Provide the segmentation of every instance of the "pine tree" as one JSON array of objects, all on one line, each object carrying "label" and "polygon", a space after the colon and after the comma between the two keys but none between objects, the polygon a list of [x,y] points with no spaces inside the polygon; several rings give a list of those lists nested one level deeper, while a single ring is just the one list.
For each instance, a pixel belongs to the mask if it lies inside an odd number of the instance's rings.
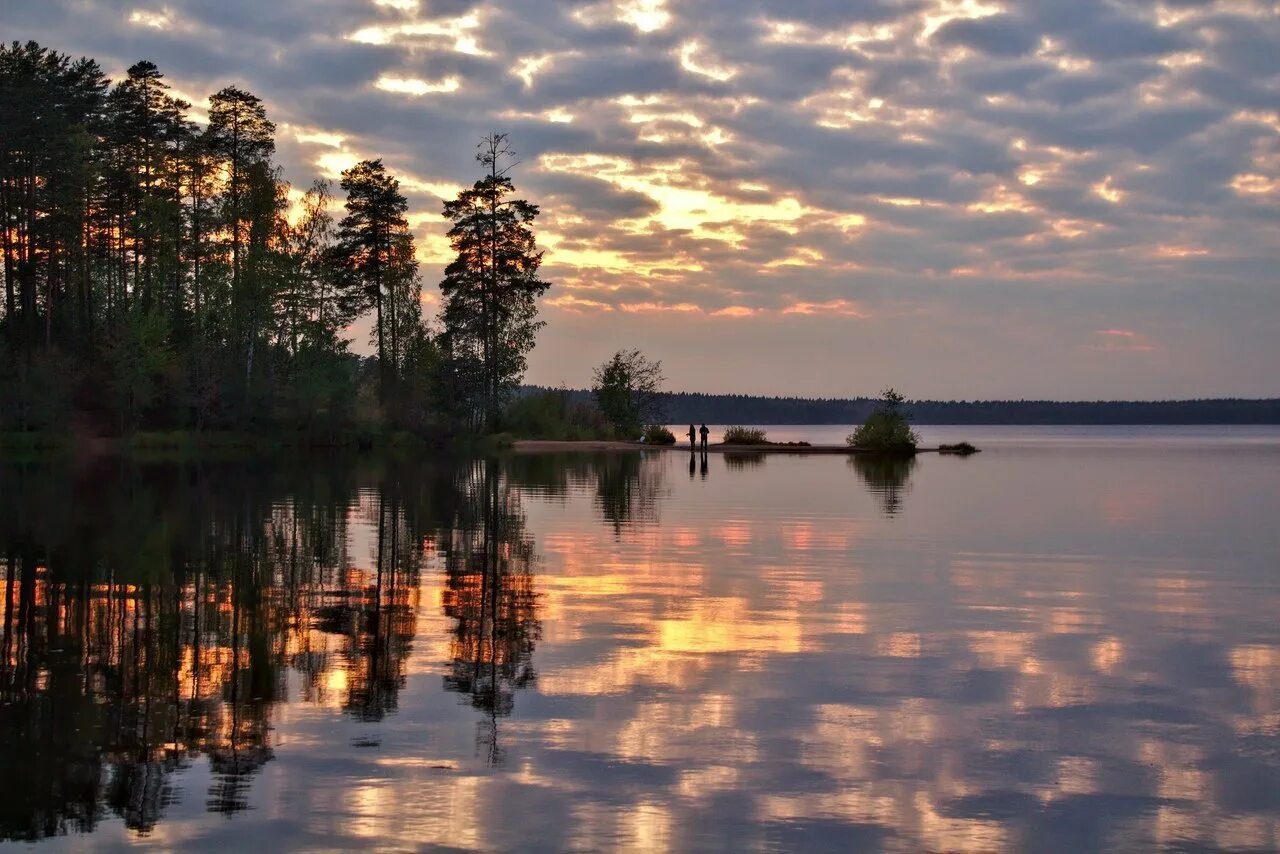
[{"label": "pine tree", "polygon": [[518,385],[527,367],[527,356],[543,323],[537,320],[536,300],[550,285],[537,277],[542,258],[530,226],[539,213],[539,207],[523,199],[509,198],[516,190],[507,174],[513,166],[514,153],[505,134],[492,134],[482,139],[477,157],[488,173],[454,200],[445,203],[444,216],[453,223],[448,235],[457,257],[448,266],[440,286],[443,296],[443,339],[447,355],[472,401],[472,408],[489,429],[495,424],[500,406]]},{"label": "pine tree", "polygon": [[400,192],[398,180],[386,172],[381,160],[365,160],[342,173],[341,185],[346,194],[346,214],[340,223],[334,255],[341,288],[348,303],[355,301],[365,309],[371,308],[375,311],[374,339],[377,348],[380,398],[385,408],[391,404],[392,388],[399,376],[399,363],[402,357],[401,338],[417,321],[417,265],[414,257],[413,240],[406,218],[407,202]]},{"label": "pine tree", "polygon": [[243,282],[245,251],[251,225],[249,212],[255,192],[261,199],[262,171],[254,168],[267,165],[274,152],[275,125],[269,121],[260,98],[231,85],[212,95],[209,104],[209,123],[205,133],[204,146],[212,159],[215,170],[220,167],[226,174],[217,225],[226,232],[229,249],[231,333],[234,345],[243,347],[246,384],[251,374],[255,332],[251,325],[256,310]]}]

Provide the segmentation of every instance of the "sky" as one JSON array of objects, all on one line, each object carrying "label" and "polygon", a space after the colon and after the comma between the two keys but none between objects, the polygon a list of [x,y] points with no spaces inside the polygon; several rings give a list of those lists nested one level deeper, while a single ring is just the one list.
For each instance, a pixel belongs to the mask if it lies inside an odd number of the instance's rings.
[{"label": "sky", "polygon": [[512,174],[522,195],[543,207],[537,226],[549,288],[528,382],[585,387],[595,366],[623,346],[662,360],[669,389],[833,397],[866,395],[892,384],[916,399],[1280,396],[1280,3],[1252,0],[506,0],[3,0],[0,35],[98,59],[114,78],[139,58],[156,62],[198,121],[209,94],[233,82],[261,96],[278,128],[278,157],[296,192],[365,158],[381,157],[403,183],[417,240],[428,316],[438,311],[437,284],[449,255],[442,201],[480,176],[474,146],[483,132],[508,132],[521,161]]}]

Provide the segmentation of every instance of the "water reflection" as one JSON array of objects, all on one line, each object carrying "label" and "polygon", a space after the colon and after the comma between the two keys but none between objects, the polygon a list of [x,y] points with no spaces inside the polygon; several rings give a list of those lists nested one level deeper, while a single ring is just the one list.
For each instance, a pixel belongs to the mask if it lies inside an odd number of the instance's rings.
[{"label": "water reflection", "polygon": [[[248,808],[250,780],[273,756],[272,711],[289,700],[286,670],[299,674],[300,701],[334,706],[364,721],[376,721],[395,710],[416,628],[423,545],[406,518],[400,484],[383,480],[376,491],[357,490],[341,468],[318,479],[290,471],[287,489],[248,470],[126,469],[62,475],[41,470],[5,469],[0,491],[5,497],[0,549],[5,558],[3,637],[0,659],[0,762],[6,769],[0,791],[0,832],[7,838],[30,839],[92,829],[108,809],[134,830],[150,831],[174,796],[170,776],[205,755],[212,773],[206,808],[228,815]],[[348,564],[353,521],[367,522],[370,554],[360,567]]]},{"label": "water reflection", "polygon": [[901,511],[904,497],[910,490],[910,477],[918,461],[912,456],[903,457],[890,455],[853,455],[848,458],[849,464],[866,485],[868,489],[878,500],[885,515],[893,516]]},{"label": "water reflection", "polygon": [[515,691],[531,686],[537,677],[531,660],[540,633],[533,568],[535,558],[532,540],[526,534],[518,495],[493,463],[479,462],[467,467],[460,477],[459,493],[464,499],[458,503],[446,539],[440,544],[447,578],[443,599],[443,612],[454,622],[450,647],[451,669],[444,679],[446,689],[466,695],[472,706],[485,712],[487,720],[480,724],[477,740],[491,766],[501,763],[503,755],[499,741],[498,719],[512,713]]},{"label": "water reflection", "polygon": [[765,464],[767,454],[763,452],[726,452],[722,454],[726,467],[731,470],[743,470],[757,468]]},{"label": "water reflection", "polygon": [[1033,850],[1275,848],[1280,842],[1280,577],[1274,524],[1280,458],[1206,455],[1125,459],[1073,454],[984,455],[980,463],[853,460],[784,456],[722,468],[704,481],[679,453],[311,465],[0,469],[0,574],[4,599],[0,676],[0,837],[109,846],[144,839],[162,847],[450,847],[468,849],[766,849]]}]

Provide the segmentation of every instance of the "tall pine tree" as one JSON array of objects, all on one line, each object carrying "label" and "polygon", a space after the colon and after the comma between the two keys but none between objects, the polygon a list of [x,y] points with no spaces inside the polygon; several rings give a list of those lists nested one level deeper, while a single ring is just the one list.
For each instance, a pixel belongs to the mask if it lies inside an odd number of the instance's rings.
[{"label": "tall pine tree", "polygon": [[530,227],[540,211],[537,205],[512,197],[516,189],[507,174],[516,163],[506,135],[494,133],[482,139],[476,159],[486,168],[485,176],[444,206],[444,216],[454,223],[447,235],[457,256],[448,266],[440,286],[443,296],[443,346],[475,416],[488,428],[494,427],[500,407],[517,387],[527,367],[527,354],[534,347],[536,332],[545,324],[537,319],[537,300],[550,285],[538,277],[542,256]]},{"label": "tall pine tree", "polygon": [[417,269],[412,237],[406,217],[407,201],[400,192],[398,180],[387,172],[381,160],[365,160],[342,173],[341,185],[347,196],[345,207],[347,212],[339,224],[335,252],[339,282],[345,301],[358,300],[375,312],[374,339],[377,347],[380,397],[384,408],[392,408],[393,389],[398,383],[403,352],[402,344],[420,323]]}]

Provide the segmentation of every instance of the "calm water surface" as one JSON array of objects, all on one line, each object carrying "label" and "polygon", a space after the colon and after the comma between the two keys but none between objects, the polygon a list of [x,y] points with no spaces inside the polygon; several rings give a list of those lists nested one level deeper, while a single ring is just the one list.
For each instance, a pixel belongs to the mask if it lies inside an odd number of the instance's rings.
[{"label": "calm water surface", "polygon": [[[685,453],[513,457],[503,461],[342,462],[191,466],[0,466],[0,591],[5,592],[0,659],[0,838],[55,849],[449,848],[491,850],[917,850],[1276,849],[1280,844],[1280,437],[1278,429],[923,428],[927,442],[968,437],[989,450],[971,459],[924,457],[913,463],[780,456],[691,458]],[[770,428],[771,437],[833,441],[817,431],[841,428]]]}]

